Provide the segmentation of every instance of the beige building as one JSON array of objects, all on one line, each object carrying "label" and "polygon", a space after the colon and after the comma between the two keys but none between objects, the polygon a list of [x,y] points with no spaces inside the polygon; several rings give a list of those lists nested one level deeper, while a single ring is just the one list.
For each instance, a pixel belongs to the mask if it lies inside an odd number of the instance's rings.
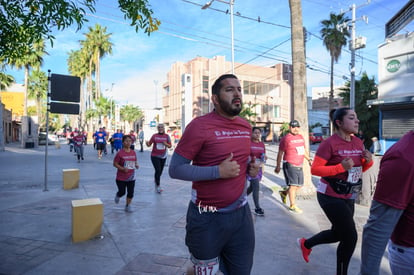
[{"label": "beige building", "polygon": [[[225,60],[225,56],[217,56],[211,59],[201,57],[197,57],[187,63],[177,62],[172,65],[167,77],[167,81],[163,86],[164,91],[163,100],[163,118],[165,125],[171,129],[179,128],[183,126],[193,118],[210,112],[213,108],[210,98],[211,96],[211,87],[216,79],[221,75],[231,71],[231,62]],[[271,67],[263,67],[252,65],[235,63],[235,74],[239,79],[241,83],[243,91],[243,101],[245,108],[250,106],[256,116],[249,117],[251,121],[258,126],[263,128],[270,133],[268,138],[273,139],[271,132],[277,133],[281,124],[290,121],[291,117],[291,90],[292,70],[291,65],[285,64],[277,64]]]}]

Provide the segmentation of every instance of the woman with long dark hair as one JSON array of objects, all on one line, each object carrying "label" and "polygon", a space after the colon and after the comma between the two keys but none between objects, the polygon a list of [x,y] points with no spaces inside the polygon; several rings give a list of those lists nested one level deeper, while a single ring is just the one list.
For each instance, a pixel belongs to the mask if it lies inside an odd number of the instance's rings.
[{"label": "woman with long dark hair", "polygon": [[314,246],[321,244],[335,243],[339,242],[337,249],[337,275],[346,275],[348,270],[348,266],[357,242],[357,232],[353,218],[354,212],[354,206],[356,194],[361,190],[362,180],[362,173],[371,167],[373,164],[371,153],[365,149],[361,140],[354,135],[358,132],[359,122],[356,112],[349,108],[340,108],[331,113],[331,117],[334,129],[334,134],[321,143],[315,155],[311,168],[311,174],[321,177],[318,183],[317,192],[317,199],[322,209],[330,221],[332,225],[330,229],[322,231],[307,239],[303,238],[298,239],[298,243],[305,261],[309,263],[309,256]]}]

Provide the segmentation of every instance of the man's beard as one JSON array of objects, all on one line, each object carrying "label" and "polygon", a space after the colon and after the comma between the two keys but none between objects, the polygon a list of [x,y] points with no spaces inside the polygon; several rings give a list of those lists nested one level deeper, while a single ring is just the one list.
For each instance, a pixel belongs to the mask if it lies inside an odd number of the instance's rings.
[{"label": "man's beard", "polygon": [[224,113],[225,113],[230,116],[235,116],[239,115],[242,109],[242,101],[240,98],[240,106],[237,106],[233,107],[232,104],[226,103],[228,102],[222,101],[219,97],[219,104]]}]

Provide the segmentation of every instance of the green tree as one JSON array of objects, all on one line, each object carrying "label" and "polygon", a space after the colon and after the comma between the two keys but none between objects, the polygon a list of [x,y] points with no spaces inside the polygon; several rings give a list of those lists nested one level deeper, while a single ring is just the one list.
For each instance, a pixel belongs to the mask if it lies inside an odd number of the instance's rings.
[{"label": "green tree", "polygon": [[133,125],[133,121],[134,122],[141,119],[143,117],[143,113],[141,109],[139,107],[129,104],[128,105],[124,105],[120,110],[120,113],[121,119],[129,123],[131,129],[134,129]]},{"label": "green tree", "polygon": [[24,83],[24,116],[28,115],[27,114],[27,101],[29,81],[29,75],[32,68],[36,69],[40,68],[43,62],[43,55],[48,54],[45,50],[45,45],[43,40],[40,40],[34,43],[33,43],[32,47],[28,48],[27,51],[21,53],[21,55],[15,59],[9,59],[9,64],[18,69],[24,68],[25,72]]},{"label": "green tree", "polygon": [[39,124],[41,127],[44,126],[43,107],[45,107],[45,103],[47,95],[48,85],[48,78],[46,74],[38,69],[34,69],[31,73],[29,77],[28,84],[28,98],[36,100],[36,112],[39,119]]},{"label": "green tree", "polygon": [[2,72],[0,72],[0,90],[3,90],[10,86],[11,84],[15,82],[14,76],[6,74]]},{"label": "green tree", "polygon": [[250,105],[248,104],[243,104],[243,108],[240,113],[239,116],[242,117],[248,121],[249,121],[250,124],[253,125],[255,124],[254,120],[251,119],[254,118],[258,115],[257,114],[254,110],[257,104]]},{"label": "green tree", "polygon": [[[50,1],[40,0],[36,1],[32,0],[0,0],[0,31],[1,35],[0,44],[0,56],[6,59],[4,62],[9,63],[8,59],[17,60],[21,54],[27,52],[34,43],[43,39],[50,41],[52,45],[55,38],[52,33],[56,29],[60,31],[65,29],[72,25],[76,25],[79,31],[87,20],[86,13],[95,13],[96,0],[79,0],[75,1],[63,0],[56,0]],[[124,13],[124,18],[129,20],[131,26],[135,27],[136,33],[141,29],[149,35],[158,29],[160,22],[158,19],[152,17],[153,13],[148,0],[118,0],[119,9]]]},{"label": "green tree", "polygon": [[342,51],[342,48],[347,45],[347,40],[350,36],[349,31],[345,28],[341,29],[343,30],[338,29],[338,25],[346,24],[350,19],[346,17],[343,13],[337,15],[331,12],[329,20],[325,20],[321,21],[322,27],[320,32],[323,40],[323,44],[326,48],[330,54],[331,58],[330,69],[330,82],[329,105],[329,110],[333,109],[333,102],[334,82],[333,78],[334,74],[334,63],[338,61]]},{"label": "green tree", "polygon": [[85,98],[85,92],[84,87],[85,79],[87,75],[88,68],[85,61],[81,51],[80,50],[76,51],[72,50],[69,52],[69,56],[67,60],[68,70],[71,75],[76,76],[80,78],[80,124],[79,126],[85,129],[85,120],[86,118],[85,113],[86,109]]},{"label": "green tree", "polygon": [[85,34],[86,39],[83,44],[86,46],[87,51],[90,55],[89,57],[94,66],[95,70],[94,72],[96,85],[96,90],[95,99],[97,99],[101,96],[100,81],[100,59],[108,54],[112,54],[112,49],[113,43],[110,41],[111,33],[106,33],[107,29],[106,27],[101,27],[98,23],[93,28],[89,26],[89,32]]},{"label": "green tree", "polygon": [[[371,137],[378,137],[379,125],[379,113],[378,106],[373,106],[369,107],[367,104],[367,100],[378,99],[378,92],[377,85],[375,81],[374,77],[370,78],[367,75],[365,71],[360,80],[355,80],[355,110],[357,114],[360,121],[359,125],[359,129],[363,131],[364,135],[367,137],[365,143],[366,148],[369,148],[371,144]],[[350,83],[349,81],[345,84],[345,88],[340,89],[344,91],[339,94],[343,99],[344,104],[349,106],[350,98]]]}]

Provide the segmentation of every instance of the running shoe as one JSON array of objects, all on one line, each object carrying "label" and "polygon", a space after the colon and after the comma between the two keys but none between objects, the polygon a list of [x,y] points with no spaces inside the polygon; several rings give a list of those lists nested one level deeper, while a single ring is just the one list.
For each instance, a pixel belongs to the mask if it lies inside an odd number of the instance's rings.
[{"label": "running shoe", "polygon": [[290,205],[289,210],[295,213],[296,213],[300,214],[304,212],[300,209],[300,208],[295,205],[292,206],[291,207]]},{"label": "running shoe", "polygon": [[126,205],[125,208],[125,212],[133,212],[131,206],[130,205]]},{"label": "running shoe", "polygon": [[262,208],[258,208],[256,209],[255,209],[254,213],[259,216],[264,216],[264,210]]},{"label": "running shoe", "polygon": [[303,258],[308,264],[309,260],[309,256],[312,251],[312,249],[309,249],[305,247],[304,242],[307,240],[304,238],[298,238],[297,240],[297,244],[301,250]]},{"label": "running shoe", "polygon": [[117,205],[119,203],[120,199],[121,198],[116,195],[115,196],[114,201]]},{"label": "running shoe", "polygon": [[279,194],[281,198],[281,200],[285,205],[287,202],[287,193],[286,195],[285,191],[281,190],[280,189]]},{"label": "running shoe", "polygon": [[157,193],[162,194],[160,193],[164,190],[159,186],[158,185],[156,189]]}]

